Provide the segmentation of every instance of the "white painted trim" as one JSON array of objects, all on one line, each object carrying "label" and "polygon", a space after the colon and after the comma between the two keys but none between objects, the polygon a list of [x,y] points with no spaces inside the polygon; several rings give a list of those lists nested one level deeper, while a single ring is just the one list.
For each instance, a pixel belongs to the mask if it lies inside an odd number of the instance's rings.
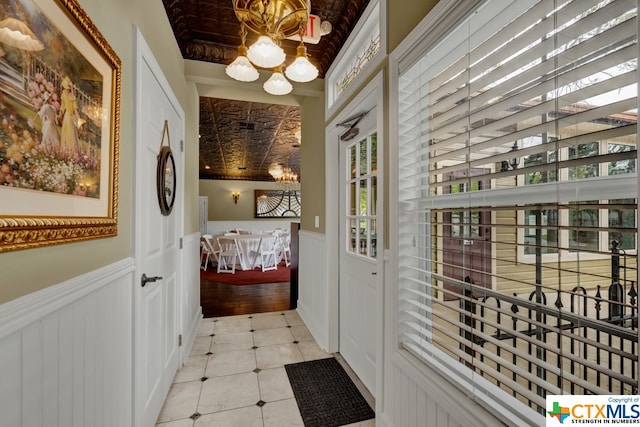
[{"label": "white painted trim", "polygon": [[114,279],[122,277],[132,273],[134,269],[134,262],[132,258],[126,258],[117,262],[89,272],[60,283],[0,305],[0,339],[4,338],[80,299],[114,282]]},{"label": "white painted trim", "polygon": [[[384,71],[380,71],[336,117],[325,129],[325,186],[328,195],[339,194],[339,180],[340,152],[339,135],[345,130],[336,124],[359,113],[372,110],[376,106],[376,127],[379,159],[384,159],[386,150],[385,86]],[[326,248],[328,303],[328,339],[330,351],[337,351],[339,347],[339,267],[339,235],[339,200],[335,197],[326,197],[326,227],[327,235]],[[383,373],[384,361],[384,337],[383,333],[385,322],[384,277],[385,267],[383,263],[386,222],[383,209],[379,208],[377,221],[379,249],[377,262],[378,300],[378,323],[375,327],[377,347],[376,356],[376,410],[381,410],[383,403],[384,377]],[[379,206],[385,206],[384,191],[382,184],[386,180],[383,160],[378,162]]]},{"label": "white painted trim", "polygon": [[[347,100],[360,91],[362,84],[378,71],[380,66],[385,60],[387,56],[387,0],[371,1],[358,21],[355,27],[333,62],[326,74],[325,81],[325,120],[328,120],[330,117],[343,108]],[[352,54],[362,46],[356,45],[359,36],[370,19],[374,19],[373,13],[378,11],[378,16],[380,31],[380,50],[376,56],[356,78],[344,92],[337,96],[332,101],[330,98],[334,90],[333,74],[342,72],[346,66],[345,61],[350,63]]]}]

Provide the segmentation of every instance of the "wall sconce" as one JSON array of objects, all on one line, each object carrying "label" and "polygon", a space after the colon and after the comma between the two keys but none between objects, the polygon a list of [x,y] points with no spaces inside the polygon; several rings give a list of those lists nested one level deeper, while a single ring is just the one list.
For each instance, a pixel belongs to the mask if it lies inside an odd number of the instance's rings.
[{"label": "wall sconce", "polygon": [[237,204],[240,194],[239,192],[232,192],[232,197],[234,201],[235,204]]}]

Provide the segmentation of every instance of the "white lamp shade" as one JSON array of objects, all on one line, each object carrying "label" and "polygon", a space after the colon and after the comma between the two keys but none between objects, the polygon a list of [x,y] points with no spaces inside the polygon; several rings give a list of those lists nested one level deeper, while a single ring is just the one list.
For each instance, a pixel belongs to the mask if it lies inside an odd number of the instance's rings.
[{"label": "white lamp shade", "polygon": [[302,56],[298,56],[293,63],[288,66],[285,71],[286,76],[291,80],[297,82],[309,82],[315,79],[318,75],[318,71],[316,67],[312,64],[309,61],[306,57]]},{"label": "white lamp shade", "polygon": [[282,73],[278,71],[274,71],[271,77],[264,83],[263,87],[265,91],[273,95],[285,95],[291,92],[293,87],[290,82],[286,79]]},{"label": "white lamp shade", "polygon": [[282,64],[286,57],[285,53],[282,48],[278,46],[268,36],[260,36],[256,42],[248,49],[247,55],[251,62],[259,67],[268,68],[274,68]]},{"label": "white lamp shade", "polygon": [[225,68],[225,71],[228,76],[236,80],[244,82],[251,82],[257,80],[259,77],[259,73],[251,63],[247,57],[240,54],[234,61]]}]

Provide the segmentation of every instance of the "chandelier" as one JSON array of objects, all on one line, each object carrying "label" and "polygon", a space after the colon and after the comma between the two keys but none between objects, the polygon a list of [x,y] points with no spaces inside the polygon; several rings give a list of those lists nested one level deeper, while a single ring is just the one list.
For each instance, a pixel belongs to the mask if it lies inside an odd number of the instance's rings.
[{"label": "chandelier", "polygon": [[283,167],[279,164],[274,165],[269,169],[269,173],[274,179],[279,188],[285,191],[290,191],[298,187],[298,176],[288,165],[289,158],[287,155],[285,167]]},{"label": "chandelier", "polygon": [[[308,59],[303,37],[309,18],[310,0],[233,0],[233,5],[236,16],[240,22],[241,44],[238,48],[238,57],[226,67],[226,74],[232,78],[244,82],[257,81],[259,74],[255,66],[273,70],[273,75],[262,85],[265,91],[274,95],[284,95],[290,93],[293,87],[287,78],[295,82],[308,82],[314,80],[318,75],[318,70]],[[286,55],[280,44],[283,39],[292,37],[297,35],[300,40],[295,60],[283,70]],[[250,47],[246,48],[246,38],[248,29],[255,33],[259,36],[257,41]]]}]

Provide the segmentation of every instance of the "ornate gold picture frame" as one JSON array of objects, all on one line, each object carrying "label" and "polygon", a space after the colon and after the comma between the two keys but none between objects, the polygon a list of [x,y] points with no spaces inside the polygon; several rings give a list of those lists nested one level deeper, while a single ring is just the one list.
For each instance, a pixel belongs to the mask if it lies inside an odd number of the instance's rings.
[{"label": "ornate gold picture frame", "polygon": [[120,114],[121,61],[76,0],[0,0],[0,10],[5,18],[0,24],[0,252],[38,247],[117,235],[119,134]]}]

